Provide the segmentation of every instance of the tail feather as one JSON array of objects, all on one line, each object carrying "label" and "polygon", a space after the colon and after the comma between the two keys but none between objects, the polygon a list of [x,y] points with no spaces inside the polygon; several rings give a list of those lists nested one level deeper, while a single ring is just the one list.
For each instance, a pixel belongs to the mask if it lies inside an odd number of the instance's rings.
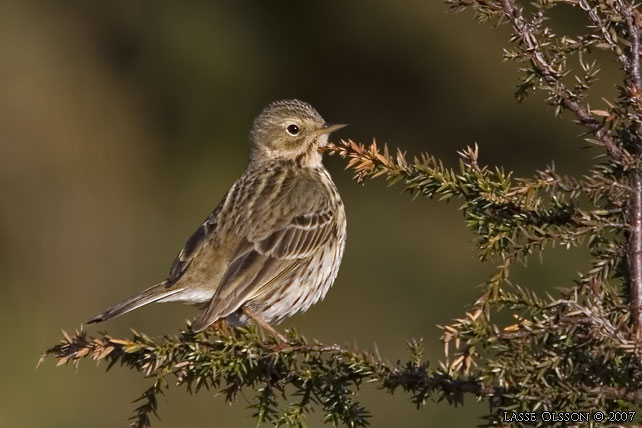
[{"label": "tail feather", "polygon": [[88,323],[95,323],[102,322],[129,312],[142,306],[172,295],[182,290],[179,288],[167,288],[166,282],[162,282],[151,287],[128,299],[113,306],[91,319]]}]

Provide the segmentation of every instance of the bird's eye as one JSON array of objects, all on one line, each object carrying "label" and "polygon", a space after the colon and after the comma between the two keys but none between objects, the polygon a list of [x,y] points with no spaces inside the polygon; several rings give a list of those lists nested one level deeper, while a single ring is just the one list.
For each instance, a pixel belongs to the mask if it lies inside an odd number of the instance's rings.
[{"label": "bird's eye", "polygon": [[291,124],[287,126],[286,130],[290,135],[295,136],[299,134],[300,130],[300,128],[295,124]]}]

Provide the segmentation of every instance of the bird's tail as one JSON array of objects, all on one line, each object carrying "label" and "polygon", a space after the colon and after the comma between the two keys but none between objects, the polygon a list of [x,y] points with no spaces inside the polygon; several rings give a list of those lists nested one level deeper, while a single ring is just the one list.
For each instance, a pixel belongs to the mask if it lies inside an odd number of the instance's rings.
[{"label": "bird's tail", "polygon": [[179,288],[168,288],[166,282],[162,282],[143,291],[132,297],[109,308],[100,314],[91,319],[88,323],[95,323],[102,322],[129,312],[140,307],[172,295],[182,290]]}]

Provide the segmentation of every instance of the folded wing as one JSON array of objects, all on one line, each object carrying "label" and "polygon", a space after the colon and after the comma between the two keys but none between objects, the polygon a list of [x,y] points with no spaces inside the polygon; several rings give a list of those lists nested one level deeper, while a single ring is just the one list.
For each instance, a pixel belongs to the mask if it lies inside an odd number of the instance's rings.
[{"label": "folded wing", "polygon": [[[333,210],[329,209],[327,202],[320,198],[312,204],[307,200],[306,212],[292,216],[286,224],[268,233],[260,228],[255,229],[241,240],[217,289],[208,307],[194,323],[191,327],[196,331],[201,331],[218,319],[229,315],[238,309],[247,301],[288,280],[296,270],[306,263],[313,254],[329,240],[336,227]],[[278,222],[279,226],[284,222]]]}]

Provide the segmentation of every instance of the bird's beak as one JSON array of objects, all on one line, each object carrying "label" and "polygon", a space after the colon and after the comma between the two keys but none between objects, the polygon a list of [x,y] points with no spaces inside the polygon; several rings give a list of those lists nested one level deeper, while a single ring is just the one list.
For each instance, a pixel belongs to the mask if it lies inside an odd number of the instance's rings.
[{"label": "bird's beak", "polygon": [[350,124],[341,124],[326,122],[321,129],[316,132],[319,134],[328,134],[336,131],[345,127],[349,125]]}]

